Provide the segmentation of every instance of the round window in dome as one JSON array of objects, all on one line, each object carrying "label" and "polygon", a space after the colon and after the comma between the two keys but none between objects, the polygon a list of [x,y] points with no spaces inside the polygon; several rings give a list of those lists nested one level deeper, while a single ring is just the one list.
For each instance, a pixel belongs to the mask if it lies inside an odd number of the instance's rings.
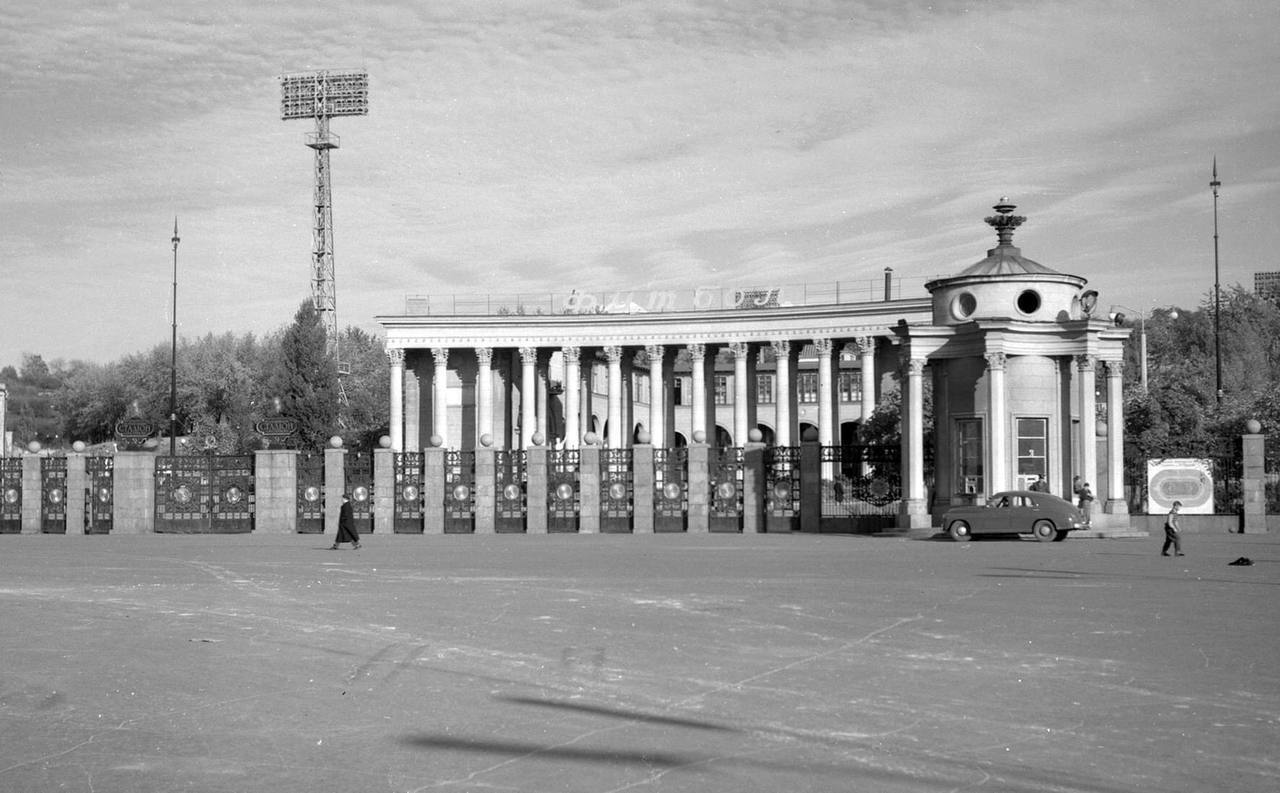
[{"label": "round window in dome", "polygon": [[957,319],[967,319],[975,312],[977,305],[976,297],[971,292],[963,292],[954,298],[951,309],[953,316]]},{"label": "round window in dome", "polygon": [[1038,311],[1041,306],[1041,298],[1037,291],[1031,290],[1024,290],[1018,297],[1016,303],[1018,310],[1024,314],[1033,314]]}]

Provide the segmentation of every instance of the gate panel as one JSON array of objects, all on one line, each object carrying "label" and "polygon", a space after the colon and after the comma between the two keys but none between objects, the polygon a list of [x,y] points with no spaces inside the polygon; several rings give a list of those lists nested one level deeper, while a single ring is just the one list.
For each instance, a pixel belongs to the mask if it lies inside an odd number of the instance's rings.
[{"label": "gate panel", "polygon": [[212,489],[211,528],[212,533],[247,533],[253,531],[255,498],[254,457],[246,455],[233,456],[210,456]]},{"label": "gate panel", "polygon": [[497,450],[495,454],[496,493],[495,530],[499,533],[520,533],[526,531],[526,474],[525,465],[526,455],[523,450]]},{"label": "gate panel", "polygon": [[88,486],[85,496],[85,534],[106,534],[111,532],[113,521],[114,482],[114,457],[95,454],[86,458],[86,470]]},{"label": "gate panel", "polygon": [[798,531],[800,527],[800,447],[768,447],[764,453],[766,487],[765,524],[767,532],[781,532]]},{"label": "gate panel", "polygon": [[548,471],[548,532],[573,533],[579,531],[580,493],[580,455],[577,449],[565,449],[561,450],[549,450],[547,455]]},{"label": "gate panel", "polygon": [[708,529],[712,532],[741,532],[743,513],[743,487],[744,459],[742,447],[721,447],[713,450],[710,456],[710,469],[711,505]]},{"label": "gate panel", "polygon": [[687,474],[687,448],[679,447],[668,449],[654,449],[655,498],[654,511],[654,532],[682,532],[687,530],[688,489]]},{"label": "gate panel", "polygon": [[9,534],[21,534],[22,502],[22,457],[0,457],[0,533]]},{"label": "gate panel", "polygon": [[67,459],[63,457],[43,457],[41,461],[41,489],[42,493],[41,514],[41,533],[65,534],[67,530],[66,518],[67,478]]},{"label": "gate panel", "polygon": [[298,533],[309,534],[324,534],[325,495],[324,488],[324,458],[322,454],[304,453],[297,456],[296,520]]},{"label": "gate panel", "polygon": [[344,492],[349,495],[352,508],[355,527],[359,535],[373,533],[373,464],[371,455],[363,453],[347,454],[344,463]]},{"label": "gate panel", "polygon": [[424,530],[424,506],[423,501],[424,455],[420,452],[408,452],[394,454],[394,473],[395,483],[393,523],[393,532],[399,534],[421,534]]},{"label": "gate panel", "polygon": [[633,472],[633,453],[631,449],[606,448],[601,450],[600,455],[601,470],[600,475],[601,488],[600,501],[600,532],[605,533],[630,533],[633,529],[633,505],[634,495]]},{"label": "gate panel", "polygon": [[825,447],[821,448],[822,470],[832,472],[832,479],[823,479],[820,530],[835,532],[866,532],[882,530],[895,527],[901,499],[901,449],[895,445],[860,445],[840,447]]},{"label": "gate panel", "polygon": [[475,529],[475,451],[450,449],[445,452],[445,481],[444,494],[445,500],[444,533],[473,533]]},{"label": "gate panel", "polygon": [[162,533],[247,533],[253,530],[254,506],[254,468],[252,456],[201,456],[157,456],[155,472],[155,531]]}]

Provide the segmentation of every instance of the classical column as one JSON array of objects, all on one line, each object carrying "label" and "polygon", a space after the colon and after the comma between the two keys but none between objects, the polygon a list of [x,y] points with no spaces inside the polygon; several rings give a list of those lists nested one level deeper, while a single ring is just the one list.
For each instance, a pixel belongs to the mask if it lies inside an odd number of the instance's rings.
[{"label": "classical column", "polygon": [[552,441],[552,434],[549,422],[550,415],[549,398],[549,352],[540,349],[536,368],[537,398],[536,408],[537,422],[537,430],[542,436],[546,445],[550,448]]},{"label": "classical column", "polygon": [[449,348],[431,348],[434,366],[432,386],[433,406],[433,435],[438,435],[442,440],[441,448],[448,448],[449,444],[448,429],[448,390],[447,367]]},{"label": "classical column", "polygon": [[770,342],[775,356],[775,410],[776,414],[775,445],[782,447],[791,446],[792,421],[790,396],[792,391],[790,366],[791,344],[790,340],[781,339]]},{"label": "classical column", "polygon": [[834,446],[833,390],[832,375],[833,343],[830,338],[813,339],[818,358],[819,444],[823,446]]},{"label": "classical column", "polygon": [[604,351],[608,364],[608,392],[607,396],[608,408],[608,446],[616,449],[625,448],[626,433],[623,424],[622,407],[623,389],[621,364],[622,360],[623,348],[619,346],[605,346]]},{"label": "classical column", "polygon": [[1077,355],[1076,359],[1079,382],[1079,414],[1078,432],[1080,475],[1083,482],[1087,482],[1096,494],[1097,490],[1096,427],[1096,379],[1095,370],[1096,360],[1094,356],[1086,355]]},{"label": "classical column", "polygon": [[522,365],[520,404],[521,408],[521,449],[529,449],[532,445],[532,438],[537,428],[536,405],[536,369],[538,349],[534,347],[521,347],[519,351]]},{"label": "classical column", "polygon": [[652,344],[645,346],[649,361],[649,429],[652,445],[663,449],[667,446],[665,421],[666,415],[664,367],[665,349],[663,345]]},{"label": "classical column", "polygon": [[750,396],[748,366],[750,347],[746,342],[735,341],[730,343],[729,347],[734,357],[734,404],[733,413],[734,419],[733,444],[740,447],[747,443],[750,426],[748,409]]},{"label": "classical column", "polygon": [[856,338],[854,342],[860,356],[860,373],[861,391],[860,418],[864,424],[872,418],[876,406],[875,389],[876,376],[875,367],[875,358],[876,340],[874,336]]},{"label": "classical column", "polygon": [[904,496],[902,510],[907,519],[905,528],[922,528],[930,525],[924,475],[923,372],[926,360],[919,358],[909,358],[906,362],[904,382],[905,392],[903,402],[906,416],[902,423],[903,430],[902,437],[903,468],[906,481],[902,483]]},{"label": "classical column", "polygon": [[1106,369],[1108,414],[1107,425],[1108,479],[1107,496],[1104,511],[1111,514],[1128,514],[1127,502],[1124,496],[1123,455],[1124,427],[1122,381],[1123,361],[1114,360],[1103,362]]},{"label": "classical column", "polygon": [[990,465],[990,474],[987,484],[987,495],[1011,488],[1009,473],[1010,468],[1009,421],[1006,404],[1006,355],[1002,352],[987,352],[985,356],[987,365],[988,389],[989,429],[990,447],[989,451]]},{"label": "classical column", "polygon": [[476,411],[477,415],[477,447],[482,436],[489,435],[492,440],[493,426],[493,376],[492,367],[493,349],[488,347],[475,349],[477,360],[477,385],[476,389],[477,399]]},{"label": "classical column", "polygon": [[580,348],[573,346],[566,346],[561,349],[564,365],[564,377],[563,390],[565,402],[564,410],[565,426],[565,449],[579,449],[581,435],[580,424],[581,397],[582,393],[581,379],[581,359]]},{"label": "classical column", "polygon": [[705,367],[706,347],[702,344],[691,344],[686,347],[690,355],[691,367],[691,436],[688,442],[693,443],[698,431],[703,433],[705,442],[714,442],[714,437],[706,437],[707,399],[706,366]]},{"label": "classical column", "polygon": [[[394,451],[403,451],[404,443],[403,409],[404,405],[403,385],[404,381],[405,349],[401,348],[387,348],[386,353],[390,365],[389,416],[391,447]],[[2,429],[3,414],[0,412],[0,429]],[[0,437],[1,445],[4,437]]]}]

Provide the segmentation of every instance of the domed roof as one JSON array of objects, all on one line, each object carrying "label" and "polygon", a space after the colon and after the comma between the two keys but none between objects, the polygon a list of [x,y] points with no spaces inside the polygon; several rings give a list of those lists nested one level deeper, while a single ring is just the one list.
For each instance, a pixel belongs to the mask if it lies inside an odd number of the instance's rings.
[{"label": "domed roof", "polygon": [[1000,202],[992,208],[999,214],[984,219],[986,223],[996,229],[998,236],[998,243],[996,247],[989,250],[986,258],[972,265],[961,272],[956,277],[1042,274],[1057,275],[1062,273],[1022,256],[1019,248],[1012,245],[1013,231],[1025,221],[1025,217],[1011,214],[1016,207],[1002,196]]}]

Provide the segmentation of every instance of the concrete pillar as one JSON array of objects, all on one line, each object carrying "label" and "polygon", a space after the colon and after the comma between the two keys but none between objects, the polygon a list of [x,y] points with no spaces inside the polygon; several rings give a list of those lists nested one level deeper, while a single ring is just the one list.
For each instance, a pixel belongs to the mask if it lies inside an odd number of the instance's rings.
[{"label": "concrete pillar", "polygon": [[601,451],[599,445],[585,444],[580,447],[579,464],[580,468],[579,479],[580,494],[579,513],[579,534],[596,534],[600,532],[601,522],[601,504],[600,499],[602,478],[600,463]]},{"label": "concrete pillar", "polygon": [[749,405],[751,401],[749,367],[750,346],[747,342],[730,342],[729,346],[734,358],[734,399],[733,414],[734,418],[733,441],[734,446],[744,446],[749,441],[750,419]]},{"label": "concrete pillar", "polygon": [[23,452],[22,492],[22,511],[21,534],[40,534],[42,530],[42,511],[43,499],[41,462],[44,456],[40,453]]},{"label": "concrete pillar", "polygon": [[493,437],[493,418],[494,412],[493,389],[493,371],[492,367],[493,349],[489,347],[482,347],[475,350],[477,358],[477,381],[476,385],[477,403],[476,413],[477,419],[477,435],[474,447],[478,448],[481,444],[481,439],[487,435],[492,441]]},{"label": "concrete pillar", "polygon": [[1083,482],[1089,483],[1096,493],[1097,481],[1097,454],[1095,357],[1088,355],[1078,355],[1076,359],[1079,386],[1078,390],[1079,402],[1078,444],[1081,469],[1079,473]]},{"label": "concrete pillar", "polygon": [[800,531],[804,533],[820,533],[822,487],[821,466],[821,445],[811,432],[810,437],[803,438],[800,447],[800,464],[801,468],[800,487]]},{"label": "concrete pillar", "polygon": [[1122,380],[1123,365],[1120,360],[1103,362],[1106,368],[1108,413],[1107,428],[1107,499],[1104,505],[1104,512],[1110,514],[1128,514],[1128,507],[1124,492],[1124,435],[1125,431]]},{"label": "concrete pillar", "polygon": [[990,461],[990,472],[986,496],[1011,488],[1010,465],[1009,420],[1006,407],[1006,355],[1002,352],[988,352],[985,357],[987,364],[989,423],[988,433],[990,441],[989,457]]},{"label": "concrete pillar", "polygon": [[925,528],[931,525],[924,482],[923,439],[923,374],[925,360],[921,358],[908,358],[903,386],[903,408],[907,413],[902,425],[902,453],[904,464],[903,497],[899,519],[899,528]]},{"label": "concrete pillar", "polygon": [[386,353],[390,366],[389,411],[389,426],[392,450],[404,451],[404,374],[405,352],[403,348],[387,348]]},{"label": "concrete pillar", "polygon": [[764,455],[766,444],[758,442],[749,442],[744,446],[743,469],[743,534],[765,534],[767,529],[765,521],[766,483],[764,467]]},{"label": "concrete pillar", "polygon": [[526,534],[546,534],[548,530],[549,471],[546,446],[535,446],[528,447],[526,461],[526,486]]},{"label": "concrete pillar", "polygon": [[[1266,509],[1265,476],[1265,435],[1255,433],[1243,434],[1241,439],[1243,516],[1240,531],[1248,534],[1268,532]],[[1258,428],[1256,421],[1250,420],[1250,429]]]},{"label": "concrete pillar", "polygon": [[[702,344],[692,344],[685,347],[689,352],[691,363],[690,377],[691,383],[691,431],[690,444],[698,442],[714,441],[714,437],[707,437],[707,387],[706,346]],[[702,436],[697,435],[701,432]]]},{"label": "concrete pillar", "polygon": [[113,477],[112,534],[143,534],[155,532],[155,455],[148,452],[120,452],[115,455]]},{"label": "concrete pillar", "polygon": [[687,533],[709,533],[711,497],[709,468],[710,464],[710,446],[705,443],[691,443],[688,447],[688,500]]},{"label": "concrete pillar", "polygon": [[441,438],[441,447],[446,448],[450,446],[450,436],[448,424],[448,365],[449,348],[436,347],[431,350],[433,361],[432,396],[433,413],[432,428],[432,435]]},{"label": "concrete pillar", "polygon": [[580,348],[573,346],[566,346],[561,349],[564,365],[564,381],[563,385],[565,402],[565,449],[576,449],[580,447],[583,432],[581,428],[581,401],[582,392],[581,357]]},{"label": "concrete pillar", "polygon": [[649,361],[649,431],[653,445],[663,447],[670,445],[667,440],[666,416],[667,412],[665,399],[666,393],[664,374],[665,346],[661,345],[647,345],[646,350]]},{"label": "concrete pillar", "polygon": [[290,449],[264,449],[254,451],[254,534],[297,534],[297,460],[300,452]]},{"label": "concrete pillar", "polygon": [[85,535],[87,531],[86,508],[86,492],[91,488],[87,472],[87,457],[82,453],[67,454],[66,502],[67,535]]},{"label": "concrete pillar", "polygon": [[324,449],[324,533],[336,535],[341,504],[341,498],[345,489],[345,463],[346,449],[331,447]]},{"label": "concrete pillar", "polygon": [[497,500],[496,483],[496,454],[494,448],[483,446],[475,450],[475,534],[496,534],[496,504]]},{"label": "concrete pillar", "polygon": [[623,388],[621,364],[623,348],[619,346],[609,346],[604,348],[608,364],[608,392],[607,396],[608,404],[608,434],[607,445],[611,448],[624,448],[626,432],[623,424],[622,405]]},{"label": "concrete pillar", "polygon": [[776,415],[775,446],[786,447],[792,445],[793,422],[791,410],[791,342],[782,338],[770,342],[775,356],[775,409]]},{"label": "concrete pillar", "polygon": [[[371,501],[373,531],[377,533],[390,534],[394,532],[394,498],[395,488],[394,451],[389,448],[380,448],[373,451],[373,491]],[[341,503],[339,498],[339,508]]]},{"label": "concrete pillar", "polygon": [[652,534],[655,528],[655,490],[656,484],[654,466],[654,446],[650,444],[636,444],[633,448],[632,458],[633,496],[632,513],[633,517],[632,530],[634,534]]},{"label": "concrete pillar", "polygon": [[536,347],[523,347],[519,350],[522,368],[521,372],[520,415],[521,431],[520,449],[528,449],[533,445],[532,438],[537,428],[536,405],[536,367],[538,351]]},{"label": "concrete pillar", "polygon": [[437,535],[444,534],[445,506],[445,464],[447,451],[443,446],[423,449],[423,479],[421,495],[423,507],[423,533]]}]

